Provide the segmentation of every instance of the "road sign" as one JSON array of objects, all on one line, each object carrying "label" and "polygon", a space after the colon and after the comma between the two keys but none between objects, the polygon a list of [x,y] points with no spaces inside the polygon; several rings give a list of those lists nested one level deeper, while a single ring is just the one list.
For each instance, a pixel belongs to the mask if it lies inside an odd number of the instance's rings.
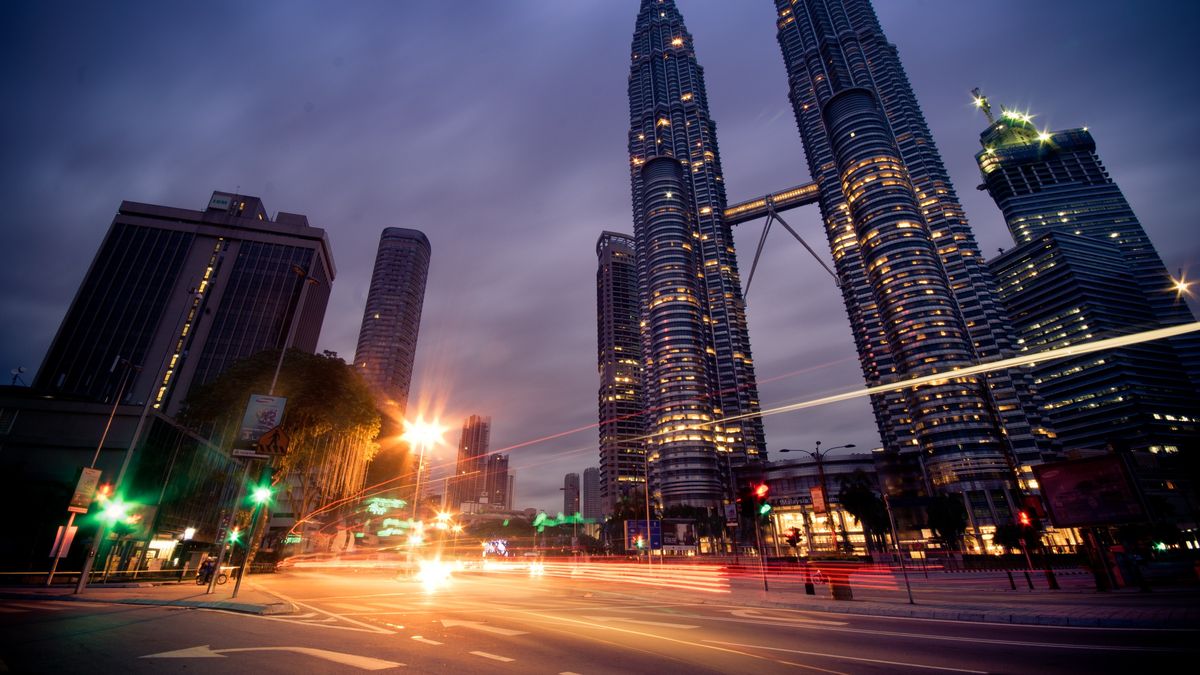
[{"label": "road sign", "polygon": [[88,468],[82,468],[81,473],[68,507],[68,512],[79,513],[87,513],[94,497],[101,474],[100,469]]},{"label": "road sign", "polygon": [[236,448],[232,450],[232,456],[256,459],[271,459],[270,455],[258,453],[253,450],[241,449]]},{"label": "road sign", "polygon": [[275,426],[260,437],[257,443],[257,450],[268,455],[284,455],[288,450],[290,443],[290,438],[286,432],[279,426]]}]

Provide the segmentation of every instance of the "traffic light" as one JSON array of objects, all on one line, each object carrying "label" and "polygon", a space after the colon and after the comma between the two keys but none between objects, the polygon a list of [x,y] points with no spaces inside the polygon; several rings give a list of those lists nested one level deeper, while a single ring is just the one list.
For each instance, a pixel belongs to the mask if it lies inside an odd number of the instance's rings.
[{"label": "traffic light", "polygon": [[765,520],[768,517],[772,507],[767,500],[770,490],[769,486],[765,483],[761,483],[753,487],[754,506],[754,510],[757,516]]},{"label": "traffic light", "polygon": [[236,526],[229,530],[228,537],[228,543],[232,545],[236,545],[239,541],[240,537],[240,528]]},{"label": "traffic light", "polygon": [[272,480],[274,471],[272,467],[265,466],[256,485],[252,485],[249,492],[249,498],[250,502],[256,505],[263,505],[271,501],[274,491],[272,484]]},{"label": "traffic light", "polygon": [[110,483],[106,483],[99,486],[96,493],[96,500],[102,503],[104,503],[111,499],[113,492],[113,485]]},{"label": "traffic light", "polygon": [[1033,523],[1031,517],[1027,511],[1018,511],[1018,523],[1023,527],[1032,527]]},{"label": "traffic light", "polygon": [[796,527],[791,527],[786,538],[787,543],[794,548],[798,546],[800,541],[801,533],[800,529]]}]

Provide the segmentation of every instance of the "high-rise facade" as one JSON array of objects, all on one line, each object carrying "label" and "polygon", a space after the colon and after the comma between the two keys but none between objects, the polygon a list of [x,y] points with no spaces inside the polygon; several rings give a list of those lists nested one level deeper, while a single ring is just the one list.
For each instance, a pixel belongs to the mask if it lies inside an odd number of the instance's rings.
[{"label": "high-rise facade", "polygon": [[582,516],[586,519],[599,521],[604,515],[603,498],[601,491],[601,472],[599,468],[591,467],[584,470],[583,479]]},{"label": "high-rise facade", "polygon": [[509,469],[509,459],[507,455],[498,454],[487,455],[484,461],[483,478],[483,495],[488,505],[510,511],[512,507],[511,483]]},{"label": "high-rise facade", "polygon": [[[1052,132],[1038,130],[1028,114],[1006,110],[996,119],[985,96],[976,97],[992,124],[980,135],[983,148],[976,156],[987,190],[1000,207],[1017,246],[988,261],[1000,283],[1000,295],[1012,318],[1023,350],[1036,351],[1194,321],[1169,274],[1128,203],[1099,160],[1092,135],[1083,128]],[[1193,335],[1087,355],[1038,363],[1032,371],[1064,449],[1101,449],[1112,447],[1169,452],[1195,442],[1200,425],[1200,386],[1196,377],[1200,353]]]},{"label": "high-rise facade", "polygon": [[[173,416],[192,387],[212,381],[235,361],[283,346],[299,311],[289,347],[315,352],[335,271],[325,231],[310,226],[306,216],[280,212],[272,220],[259,198],[214,191],[205,210],[193,210],[123,201],[39,370],[33,386],[48,393],[110,402],[119,389],[124,370],[114,366],[120,358],[141,368],[133,372],[121,400],[130,403],[150,402]],[[304,290],[306,275],[312,282]]]},{"label": "high-rise facade", "polygon": [[[983,260],[894,47],[888,42],[868,0],[776,0],[778,37],[789,78],[789,92],[811,176],[819,187],[819,202],[864,376],[870,386],[944,372],[983,359],[994,359],[1015,353],[1010,326],[994,293],[994,281]],[[952,378],[871,398],[885,450],[908,455],[918,451],[934,490],[962,493],[974,515],[986,520],[1006,520],[1011,502],[1007,489],[1015,472],[1039,461],[1052,447],[1026,372],[1012,371],[979,378]]]},{"label": "high-rise facade", "polygon": [[580,475],[577,473],[567,473],[564,478],[564,485],[563,490],[564,494],[563,513],[566,515],[573,515],[580,512],[581,506]]},{"label": "high-rise facade", "polygon": [[490,438],[491,418],[472,415],[464,421],[458,448],[455,475],[451,477],[448,487],[451,508],[460,509],[464,503],[479,503],[486,489],[485,476]]},{"label": "high-rise facade", "polygon": [[417,344],[421,314],[431,251],[430,243],[422,232],[411,229],[390,227],[383,230],[373,270],[354,360],[355,366],[383,406],[393,409],[395,418],[402,419],[405,415]]},{"label": "high-rise facade", "polygon": [[[1031,368],[1062,447],[1067,450],[1119,448],[1172,454],[1200,439],[1200,398],[1167,340],[1121,347],[1098,353],[1039,362]],[[1150,303],[1136,282],[1126,258],[1112,241],[1050,230],[988,261],[1000,282],[1000,296],[1008,308],[1023,348],[1033,352],[1132,333],[1159,325]]]},{"label": "high-rise facade", "polygon": [[632,236],[613,232],[603,232],[597,242],[597,324],[598,368],[600,383],[598,392],[600,467],[598,471],[603,512],[611,512],[618,500],[632,491],[641,492],[645,476],[645,454],[641,344],[638,282],[634,240]]},{"label": "high-rise facade", "polygon": [[[671,0],[642,0],[632,41],[628,96],[631,116],[628,143],[640,293],[647,431],[656,487],[664,504],[718,505],[725,495],[723,469],[727,452],[735,465],[764,458],[766,446],[759,417],[738,417],[759,412],[759,401],[731,227],[722,219],[726,201],[715,126],[709,114],[703,74],[681,15]],[[684,370],[700,379],[683,381]],[[680,282],[668,288],[666,277]],[[738,420],[725,425],[721,420],[734,417]]]}]

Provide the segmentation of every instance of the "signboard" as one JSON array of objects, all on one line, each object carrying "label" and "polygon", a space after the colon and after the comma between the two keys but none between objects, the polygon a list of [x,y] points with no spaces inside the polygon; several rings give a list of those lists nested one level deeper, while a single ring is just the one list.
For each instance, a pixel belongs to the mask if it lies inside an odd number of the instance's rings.
[{"label": "signboard", "polygon": [[51,559],[56,557],[60,559],[65,558],[78,528],[75,525],[68,528],[64,526],[59,526],[50,554]]},{"label": "signboard", "polygon": [[[626,551],[633,551],[639,550],[637,543],[640,539],[643,543],[647,540],[646,531],[647,520],[626,520],[624,524]],[[662,533],[661,520],[650,520],[650,547],[654,550],[662,550]]]},{"label": "signboard", "polygon": [[737,507],[736,502],[724,505],[726,525],[728,527],[738,527],[739,523],[737,512]]},{"label": "signboard", "polygon": [[270,459],[271,456],[259,453],[253,450],[236,448],[232,450],[232,456],[237,457],[241,457],[255,459]]},{"label": "signboard", "polygon": [[68,507],[68,512],[79,513],[87,513],[94,497],[101,474],[101,470],[92,468],[82,468],[81,473]]},{"label": "signboard", "polygon": [[227,195],[222,195],[214,194],[211,198],[207,209],[213,209],[228,210],[231,203],[231,198]]},{"label": "signboard", "polygon": [[1033,468],[1048,509],[1051,520],[1056,527],[1079,527],[1113,525],[1146,520],[1140,500],[1121,457],[1116,455],[1107,455],[1097,457],[1038,465]]},{"label": "signboard", "polygon": [[252,394],[247,405],[237,443],[240,447],[254,447],[265,434],[278,426],[282,419],[287,398]]},{"label": "signboard", "polygon": [[825,513],[825,505],[824,492],[822,487],[818,485],[810,488],[810,492],[814,513]]}]

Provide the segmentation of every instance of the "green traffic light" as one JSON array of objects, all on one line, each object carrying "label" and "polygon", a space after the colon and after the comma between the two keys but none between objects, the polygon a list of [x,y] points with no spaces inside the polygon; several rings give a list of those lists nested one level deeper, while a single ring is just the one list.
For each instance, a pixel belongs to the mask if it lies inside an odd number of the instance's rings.
[{"label": "green traffic light", "polygon": [[237,528],[233,528],[228,535],[228,542],[231,544],[236,544],[240,537],[240,530]]},{"label": "green traffic light", "polygon": [[254,503],[261,504],[270,500],[273,492],[269,486],[261,486],[254,489],[251,496]]},{"label": "green traffic light", "polygon": [[772,505],[765,503],[759,507],[759,515],[767,515],[772,509]]},{"label": "green traffic light", "polygon": [[110,525],[119,521],[125,521],[128,517],[129,505],[126,505],[122,500],[117,499],[107,504],[102,512],[102,517],[109,522]]}]

